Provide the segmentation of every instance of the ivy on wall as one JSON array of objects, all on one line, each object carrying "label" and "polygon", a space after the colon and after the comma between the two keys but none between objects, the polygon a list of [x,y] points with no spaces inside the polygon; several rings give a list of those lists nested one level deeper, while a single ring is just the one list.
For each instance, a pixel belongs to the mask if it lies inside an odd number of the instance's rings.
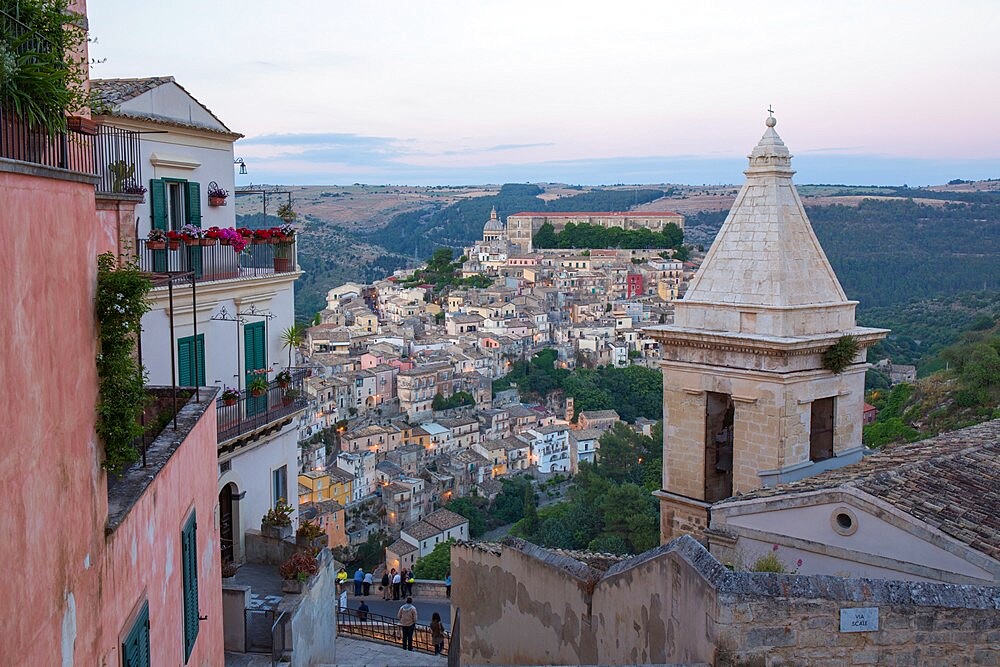
[{"label": "ivy on wall", "polygon": [[145,388],[146,372],[136,358],[135,351],[141,318],[150,308],[147,297],[152,285],[134,264],[119,265],[113,253],[104,253],[98,257],[96,304],[99,349],[96,360],[99,384],[99,398],[97,408],[97,433],[104,445],[105,455],[104,467],[111,473],[119,472],[138,458],[135,442],[143,433],[139,422],[142,411],[148,400]]}]

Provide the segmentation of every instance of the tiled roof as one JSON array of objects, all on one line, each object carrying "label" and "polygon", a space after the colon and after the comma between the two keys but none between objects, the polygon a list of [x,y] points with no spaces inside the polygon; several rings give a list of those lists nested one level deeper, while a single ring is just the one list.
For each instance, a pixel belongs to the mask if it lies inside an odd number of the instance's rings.
[{"label": "tiled roof", "polygon": [[169,76],[161,77],[123,78],[97,79],[90,79],[90,85],[91,91],[96,97],[99,103],[109,107],[113,107],[127,101],[167,83],[174,82],[174,77]]},{"label": "tiled roof", "polygon": [[[89,80],[91,91],[95,94],[98,101],[95,107],[95,113],[106,113],[110,115],[147,121],[178,127],[193,127],[207,131],[215,132],[236,138],[244,136],[230,130],[223,121],[182,86],[171,76],[160,77],[93,79]],[[174,119],[127,113],[115,108],[126,102],[167,83],[173,83],[199,105],[222,126],[223,130],[193,123],[188,123]]]},{"label": "tiled roof", "polygon": [[589,420],[600,419],[613,419],[617,420],[621,418],[615,410],[594,410],[592,411],[582,411],[579,416],[584,417]]},{"label": "tiled roof", "polygon": [[398,556],[402,556],[418,550],[418,547],[404,540],[400,539],[391,544],[387,549]]},{"label": "tiled roof", "polygon": [[456,513],[446,509],[440,509],[427,516],[424,520],[427,523],[442,531],[457,527],[465,523],[469,520]]},{"label": "tiled roof", "polygon": [[857,463],[794,482],[752,492],[724,500],[721,504],[843,487],[852,487],[886,502],[925,523],[993,558],[1000,558],[1000,419],[912,443],[888,447]]},{"label": "tiled roof", "polygon": [[423,540],[432,537],[441,533],[441,530],[430,524],[425,521],[419,521],[403,528],[401,532],[405,533],[413,538],[417,540]]}]

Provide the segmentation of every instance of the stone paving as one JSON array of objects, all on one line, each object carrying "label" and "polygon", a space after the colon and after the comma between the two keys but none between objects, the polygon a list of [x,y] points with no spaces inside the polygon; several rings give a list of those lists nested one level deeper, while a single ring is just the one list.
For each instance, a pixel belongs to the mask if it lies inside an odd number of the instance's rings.
[{"label": "stone paving", "polygon": [[400,647],[337,636],[336,662],[324,664],[320,667],[337,667],[341,666],[362,667],[408,667],[437,666],[444,667],[447,663],[447,657],[407,651]]}]

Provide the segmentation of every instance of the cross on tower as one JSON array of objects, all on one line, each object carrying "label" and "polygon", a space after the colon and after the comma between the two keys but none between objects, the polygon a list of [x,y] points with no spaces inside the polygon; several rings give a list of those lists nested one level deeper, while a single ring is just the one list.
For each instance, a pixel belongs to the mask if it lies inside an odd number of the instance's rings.
[{"label": "cross on tower", "polygon": [[771,107],[771,105],[770,104],[767,110],[769,114],[769,116],[773,116],[773,110]]}]

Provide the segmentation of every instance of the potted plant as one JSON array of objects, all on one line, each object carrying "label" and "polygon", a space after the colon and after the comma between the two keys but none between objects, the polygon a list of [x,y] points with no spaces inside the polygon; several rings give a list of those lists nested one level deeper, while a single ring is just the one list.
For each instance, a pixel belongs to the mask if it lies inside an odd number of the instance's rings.
[{"label": "potted plant", "polygon": [[283,580],[282,587],[283,592],[302,594],[309,577],[316,574],[320,568],[315,557],[305,552],[298,552],[280,565],[279,572]]},{"label": "potted plant", "polygon": [[107,168],[112,177],[112,192],[117,193],[123,193],[125,185],[134,178],[135,172],[135,164],[122,160],[118,160],[108,164]]},{"label": "potted plant", "polygon": [[221,397],[224,405],[229,406],[234,405],[239,399],[242,393],[237,389],[226,386],[223,391]]},{"label": "potted plant", "polygon": [[259,397],[264,395],[268,389],[268,383],[265,377],[261,375],[258,375],[247,384],[247,390],[250,395],[254,397]]},{"label": "potted plant", "polygon": [[220,239],[221,233],[219,228],[213,226],[208,229],[205,233],[202,245],[215,245]]},{"label": "potted plant", "polygon": [[260,229],[252,231],[253,237],[253,243],[256,245],[267,244],[271,244],[271,231],[266,229]]},{"label": "potted plant", "polygon": [[285,502],[284,498],[279,498],[278,502],[263,517],[261,521],[261,533],[266,536],[279,539],[285,539],[292,536],[292,532],[291,515],[294,508]]},{"label": "potted plant", "polygon": [[184,236],[181,232],[170,230],[166,232],[168,244],[170,250],[178,250],[180,245],[181,241],[184,240]]},{"label": "potted plant", "polygon": [[322,549],[328,545],[328,536],[319,523],[308,520],[302,520],[296,532],[296,542],[300,545],[311,549],[316,548]]},{"label": "potted plant", "polygon": [[287,224],[292,223],[297,217],[297,213],[294,211],[290,202],[286,202],[278,207],[276,214],[281,220]]},{"label": "potted plant", "polygon": [[161,250],[165,249],[168,241],[167,231],[153,227],[149,233],[146,240],[146,248],[152,250]]},{"label": "potted plant", "polygon": [[184,242],[190,246],[196,246],[200,245],[206,231],[196,225],[187,224],[182,227],[181,232]]},{"label": "potted plant", "polygon": [[282,403],[283,407],[287,407],[291,405],[296,399],[300,397],[301,393],[300,391],[293,389],[289,389],[284,391],[282,397]]},{"label": "potted plant", "polygon": [[126,184],[122,189],[122,193],[124,194],[142,197],[144,198],[145,193],[147,192],[147,188],[143,185],[132,183],[134,184]]},{"label": "potted plant", "polygon": [[223,560],[221,567],[221,573],[223,584],[232,583],[237,572],[238,568],[231,560]]},{"label": "potted plant", "polygon": [[226,206],[226,199],[229,193],[225,190],[217,186],[213,182],[209,187],[207,192],[209,204],[211,206]]},{"label": "potted plant", "polygon": [[290,371],[286,369],[280,372],[276,375],[275,379],[278,384],[282,389],[286,389],[290,385],[292,378]]}]

